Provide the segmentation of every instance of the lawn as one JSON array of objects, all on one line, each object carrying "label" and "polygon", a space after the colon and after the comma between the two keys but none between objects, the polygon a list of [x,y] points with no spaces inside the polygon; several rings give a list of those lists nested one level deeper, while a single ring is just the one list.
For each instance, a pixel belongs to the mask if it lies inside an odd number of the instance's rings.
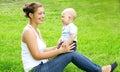
[{"label": "lawn", "polygon": [[[119,65],[120,63],[120,1],[116,0],[55,0],[34,0],[35,1],[40,2],[44,5],[45,9],[45,19],[43,24],[39,26],[39,30],[40,28],[43,37],[47,45],[47,47],[52,46],[57,44],[57,40],[58,40],[61,34],[62,23],[61,22],[61,13],[64,8],[71,7],[75,9],[77,13],[77,17],[75,21],[74,22],[75,24],[78,28],[78,34],[77,51],[83,54],[91,60],[96,63],[102,66],[113,63],[115,61],[117,61]],[[21,55],[21,34],[24,27],[27,23],[28,19],[24,17],[22,10],[23,5],[28,2],[33,2],[33,0],[5,0],[0,0],[0,72],[24,72],[22,64]],[[79,69],[71,63],[65,68],[64,72],[83,72],[83,71]],[[118,66],[114,72],[120,72],[120,66]]]}]

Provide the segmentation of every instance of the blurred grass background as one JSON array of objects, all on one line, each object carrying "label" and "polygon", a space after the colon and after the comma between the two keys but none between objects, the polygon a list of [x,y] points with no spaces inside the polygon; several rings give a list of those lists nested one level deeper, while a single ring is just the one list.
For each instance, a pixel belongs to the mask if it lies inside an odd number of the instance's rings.
[{"label": "blurred grass background", "polygon": [[[102,66],[112,63],[116,60],[120,65],[120,0],[71,0],[44,0],[0,0],[0,72],[23,72],[23,69],[21,57],[21,46],[20,48],[21,40],[21,34],[24,27],[27,23],[28,19],[24,17],[22,10],[23,5],[28,2],[40,2],[44,5],[45,9],[45,19],[43,24],[39,26],[39,30],[40,28],[43,37],[48,47],[51,46],[56,45],[59,38],[61,34],[62,23],[61,22],[61,14],[62,10],[68,7],[71,7],[75,9],[77,13],[77,17],[75,21],[74,22],[75,24],[78,28],[78,43],[77,41],[78,46],[77,51],[78,51],[86,56],[94,62]],[[84,71],[80,70],[75,66],[71,63],[65,68],[64,72],[82,72]],[[114,72],[120,72],[120,67],[118,66]]]}]

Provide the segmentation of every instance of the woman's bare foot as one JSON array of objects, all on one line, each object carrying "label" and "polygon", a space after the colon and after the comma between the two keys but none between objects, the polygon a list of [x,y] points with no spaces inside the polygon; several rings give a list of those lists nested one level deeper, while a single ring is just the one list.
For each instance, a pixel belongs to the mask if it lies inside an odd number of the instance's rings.
[{"label": "woman's bare foot", "polygon": [[117,62],[113,62],[115,63],[105,66],[102,67],[102,72],[113,72],[114,69],[118,66]]},{"label": "woman's bare foot", "polygon": [[106,65],[108,66],[103,66],[102,68],[102,72],[110,72],[111,70],[111,65]]}]

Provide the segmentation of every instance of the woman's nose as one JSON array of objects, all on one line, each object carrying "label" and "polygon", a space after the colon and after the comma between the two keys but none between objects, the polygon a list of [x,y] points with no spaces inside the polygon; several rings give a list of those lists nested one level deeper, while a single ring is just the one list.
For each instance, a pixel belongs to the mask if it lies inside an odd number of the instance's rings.
[{"label": "woman's nose", "polygon": [[43,19],[45,16],[45,14],[42,14]]}]

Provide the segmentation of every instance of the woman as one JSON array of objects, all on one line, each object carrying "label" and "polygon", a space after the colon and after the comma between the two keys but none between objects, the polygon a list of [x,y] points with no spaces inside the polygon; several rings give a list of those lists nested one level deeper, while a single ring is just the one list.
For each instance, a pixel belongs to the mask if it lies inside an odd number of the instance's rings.
[{"label": "woman", "polygon": [[[43,5],[39,3],[35,2],[26,4],[25,5],[23,8],[23,12],[24,12],[26,17],[29,18],[29,22],[28,23],[24,29],[22,35],[22,40],[21,44],[22,50],[22,59],[24,67],[25,72],[27,72],[31,70],[35,72],[62,72],[65,67],[71,62],[81,69],[88,72],[112,72],[117,65],[117,63],[113,63],[113,64],[102,67],[98,66],[100,65],[95,64],[85,57],[79,53],[78,52],[74,52],[71,50],[74,46],[75,45],[71,45],[67,46],[68,47],[62,45],[59,49],[55,49],[58,47],[56,46],[50,48],[46,48],[46,45],[43,40],[41,36],[40,31],[38,28],[38,25],[43,23],[44,16],[45,14]],[[49,60],[47,59],[54,57],[53,59]]]}]

